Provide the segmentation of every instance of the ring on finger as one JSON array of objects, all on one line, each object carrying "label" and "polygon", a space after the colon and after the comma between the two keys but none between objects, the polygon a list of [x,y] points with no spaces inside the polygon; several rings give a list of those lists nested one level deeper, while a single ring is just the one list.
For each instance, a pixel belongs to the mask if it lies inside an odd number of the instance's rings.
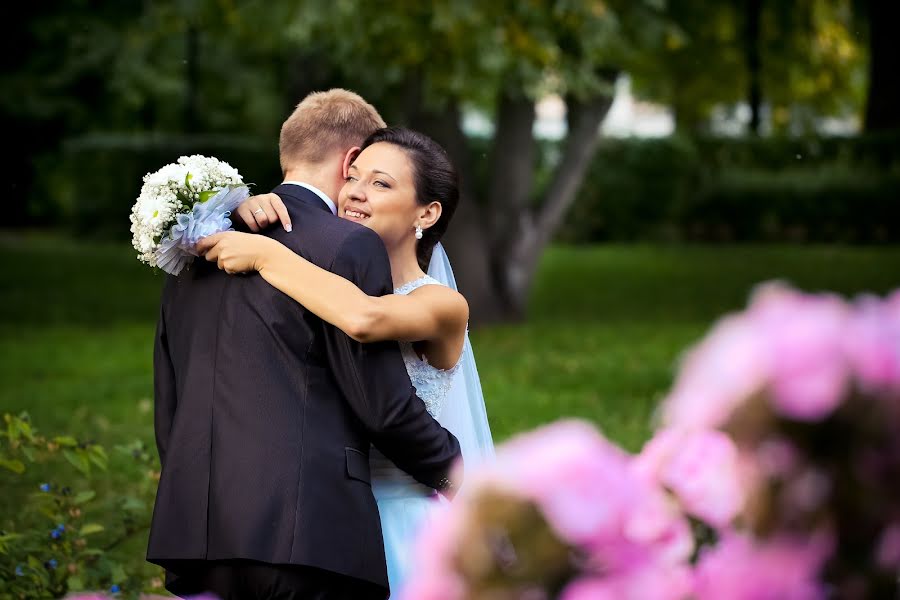
[{"label": "ring on finger", "polygon": [[260,207],[258,207],[252,214],[256,215],[257,214],[266,212]]}]

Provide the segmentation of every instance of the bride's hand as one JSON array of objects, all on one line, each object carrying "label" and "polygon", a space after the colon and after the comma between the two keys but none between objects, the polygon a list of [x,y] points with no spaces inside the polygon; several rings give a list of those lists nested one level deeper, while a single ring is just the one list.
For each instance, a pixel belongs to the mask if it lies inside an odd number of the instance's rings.
[{"label": "bride's hand", "polygon": [[272,251],[272,244],[277,246],[278,242],[264,236],[238,232],[223,232],[205,237],[198,242],[196,249],[199,254],[205,257],[208,262],[217,262],[218,268],[230,274],[258,271],[263,258]]},{"label": "bride's hand", "polygon": [[269,193],[248,197],[238,208],[235,213],[247,226],[251,231],[256,232],[280,221],[286,231],[290,232],[292,228],[290,216],[283,202],[279,196],[273,193]]}]

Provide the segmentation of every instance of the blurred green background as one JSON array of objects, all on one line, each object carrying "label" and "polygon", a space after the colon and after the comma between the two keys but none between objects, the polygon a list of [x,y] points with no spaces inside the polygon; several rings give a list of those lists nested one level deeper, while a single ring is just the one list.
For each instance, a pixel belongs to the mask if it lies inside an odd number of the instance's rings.
[{"label": "blurred green background", "polygon": [[[473,341],[496,439],[568,414],[592,419],[614,440],[635,451],[650,433],[654,407],[671,384],[679,355],[723,313],[740,308],[755,285],[777,277],[809,290],[882,294],[897,286],[900,262],[900,49],[898,4],[876,0],[691,0],[360,2],[341,0],[295,2],[222,0],[100,3],[72,0],[6,7],[0,115],[7,141],[2,181],[5,211],[0,236],[0,412],[30,411],[38,428],[113,445],[139,438],[152,445],[152,337],[162,277],[138,263],[129,244],[128,215],[144,174],[186,153],[207,153],[229,161],[263,191],[279,181],[277,142],[280,124],[305,93],[337,86],[354,89],[376,105],[388,121],[424,130],[446,146],[462,172],[463,197],[446,245],[473,312]],[[11,528],[28,490],[54,473],[35,472],[13,481],[0,472],[2,525]],[[140,532],[122,554],[138,566],[144,541]],[[103,486],[129,485],[112,471]]]}]

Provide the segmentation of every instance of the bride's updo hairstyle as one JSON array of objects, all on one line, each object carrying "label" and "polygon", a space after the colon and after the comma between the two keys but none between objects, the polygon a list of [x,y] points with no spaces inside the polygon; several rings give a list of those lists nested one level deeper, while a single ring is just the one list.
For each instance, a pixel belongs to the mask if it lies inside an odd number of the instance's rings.
[{"label": "bride's updo hairstyle", "polygon": [[416,201],[420,206],[426,206],[435,201],[440,203],[442,207],[441,217],[430,228],[423,230],[423,238],[417,242],[417,258],[422,270],[427,271],[434,248],[446,231],[459,202],[459,186],[457,173],[447,153],[439,144],[429,137],[419,132],[401,127],[387,127],[376,131],[368,137],[362,145],[362,150],[377,143],[392,144],[405,152],[411,164],[413,172]]}]

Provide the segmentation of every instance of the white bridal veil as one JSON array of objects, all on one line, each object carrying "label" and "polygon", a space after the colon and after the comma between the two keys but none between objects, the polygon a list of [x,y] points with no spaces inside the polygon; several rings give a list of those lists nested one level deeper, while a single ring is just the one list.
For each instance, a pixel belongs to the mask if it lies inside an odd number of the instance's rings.
[{"label": "white bridal veil", "polygon": [[[471,467],[493,457],[494,447],[487,417],[485,403],[472,349],[467,332],[461,362],[461,366],[455,376],[452,388],[443,405],[439,420],[444,427],[456,436],[460,444],[465,465]],[[435,247],[428,269],[428,275],[454,290],[458,290],[450,263],[443,246],[439,243]]]}]

